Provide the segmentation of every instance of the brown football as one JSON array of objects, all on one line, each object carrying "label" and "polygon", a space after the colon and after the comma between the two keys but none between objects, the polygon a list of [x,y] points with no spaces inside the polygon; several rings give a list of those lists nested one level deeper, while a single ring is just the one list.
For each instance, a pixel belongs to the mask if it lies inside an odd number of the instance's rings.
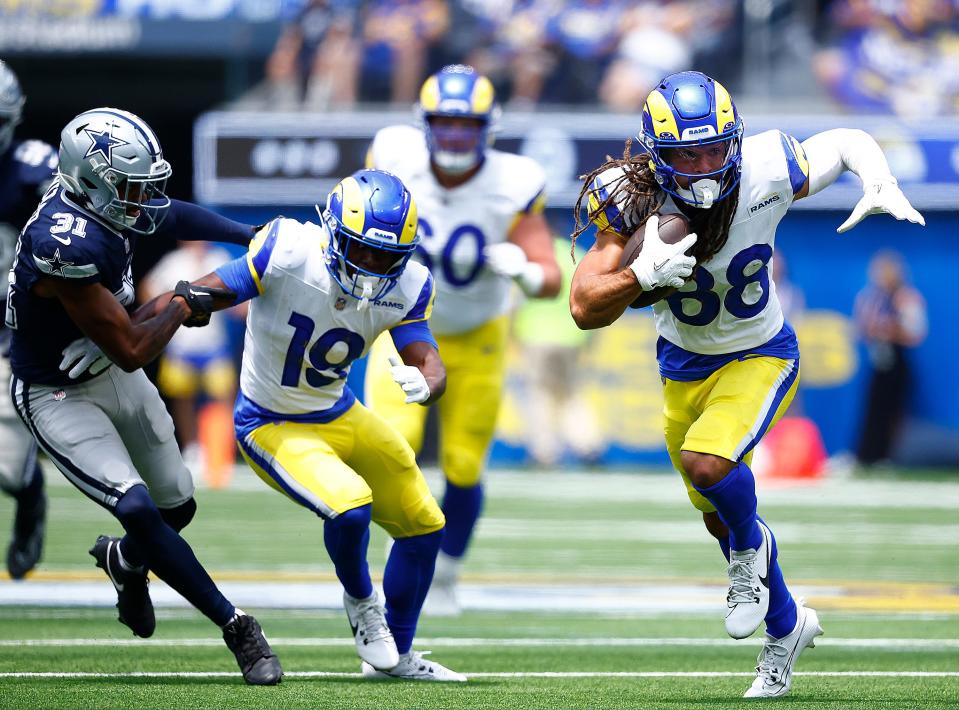
[{"label": "brown football", "polygon": [[[689,222],[683,215],[676,213],[660,214],[658,231],[661,239],[665,244],[675,244],[684,238],[689,232]],[[640,226],[628,240],[624,247],[620,262],[620,269],[625,269],[638,256],[641,251],[644,239],[644,225]],[[634,308],[640,308],[648,306],[671,295],[676,289],[668,287],[661,287],[649,292],[643,292],[629,307]]]}]

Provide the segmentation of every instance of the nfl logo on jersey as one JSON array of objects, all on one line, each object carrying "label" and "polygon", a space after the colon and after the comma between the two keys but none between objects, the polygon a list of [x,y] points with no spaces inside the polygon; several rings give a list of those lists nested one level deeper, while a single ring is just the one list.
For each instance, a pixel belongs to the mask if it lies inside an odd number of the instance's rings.
[{"label": "nfl logo on jersey", "polygon": [[338,297],[334,305],[336,310],[341,311],[345,308],[346,304],[346,297]]}]

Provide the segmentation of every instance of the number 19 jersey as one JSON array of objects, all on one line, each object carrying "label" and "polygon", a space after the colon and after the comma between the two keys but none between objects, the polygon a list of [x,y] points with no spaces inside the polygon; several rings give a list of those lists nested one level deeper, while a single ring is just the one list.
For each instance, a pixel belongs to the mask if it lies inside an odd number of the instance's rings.
[{"label": "number 19 jersey", "polygon": [[438,335],[453,335],[471,331],[508,311],[511,282],[484,267],[483,247],[506,241],[515,221],[523,215],[542,212],[545,205],[545,172],[532,158],[491,149],[486,151],[484,163],[475,176],[462,185],[448,190],[438,183],[431,169],[428,149],[423,131],[411,126],[392,126],[378,131],[370,148],[367,165],[396,174],[409,189],[417,204],[422,240],[416,257],[428,267],[436,281],[436,305],[430,322],[431,330]]}]

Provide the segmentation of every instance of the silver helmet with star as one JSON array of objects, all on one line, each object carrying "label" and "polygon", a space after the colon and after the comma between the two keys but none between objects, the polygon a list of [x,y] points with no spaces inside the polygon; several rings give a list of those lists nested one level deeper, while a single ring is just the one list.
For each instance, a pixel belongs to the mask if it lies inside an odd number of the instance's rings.
[{"label": "silver helmet with star", "polygon": [[0,155],[4,154],[12,143],[16,126],[21,122],[25,99],[16,76],[5,62],[0,61]]},{"label": "silver helmet with star", "polygon": [[170,200],[165,193],[166,183],[172,172],[171,166],[163,157],[159,141],[147,123],[134,114],[114,108],[104,107],[84,112],[70,121],[62,131],[59,152],[59,180],[69,193],[86,208],[118,229],[143,234],[153,233],[162,221],[170,205]]}]

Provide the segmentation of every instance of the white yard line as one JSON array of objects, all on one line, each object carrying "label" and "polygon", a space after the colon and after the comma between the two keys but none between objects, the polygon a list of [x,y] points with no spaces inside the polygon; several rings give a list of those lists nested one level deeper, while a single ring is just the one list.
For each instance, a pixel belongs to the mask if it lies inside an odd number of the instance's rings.
[{"label": "white yard line", "polygon": [[[755,672],[651,672],[491,672],[467,673],[468,678],[681,678],[755,677]],[[0,679],[11,678],[62,678],[66,679],[105,678],[121,679],[126,678],[239,678],[239,672],[217,672],[138,672],[116,673],[81,672],[0,672]],[[944,678],[959,677],[959,672],[897,671],[837,671],[833,672],[795,672],[793,676],[816,677],[874,677],[891,678],[914,677],[931,678],[940,677]],[[284,672],[284,678],[337,678],[350,679],[363,677],[357,673],[312,671]]]},{"label": "white yard line", "polygon": [[[595,647],[722,646],[762,645],[762,637],[739,641],[727,638],[664,637],[606,638],[587,637],[555,638],[434,637],[417,639],[417,647]],[[0,639],[0,647],[222,647],[222,640],[211,638],[147,639],[85,638],[62,638],[58,639]],[[888,650],[949,650],[959,648],[959,639],[891,638],[827,638],[817,640],[817,646],[857,648],[865,647]],[[349,637],[303,637],[281,638],[270,637],[271,644],[278,646],[317,647],[353,647],[354,641]]]}]

